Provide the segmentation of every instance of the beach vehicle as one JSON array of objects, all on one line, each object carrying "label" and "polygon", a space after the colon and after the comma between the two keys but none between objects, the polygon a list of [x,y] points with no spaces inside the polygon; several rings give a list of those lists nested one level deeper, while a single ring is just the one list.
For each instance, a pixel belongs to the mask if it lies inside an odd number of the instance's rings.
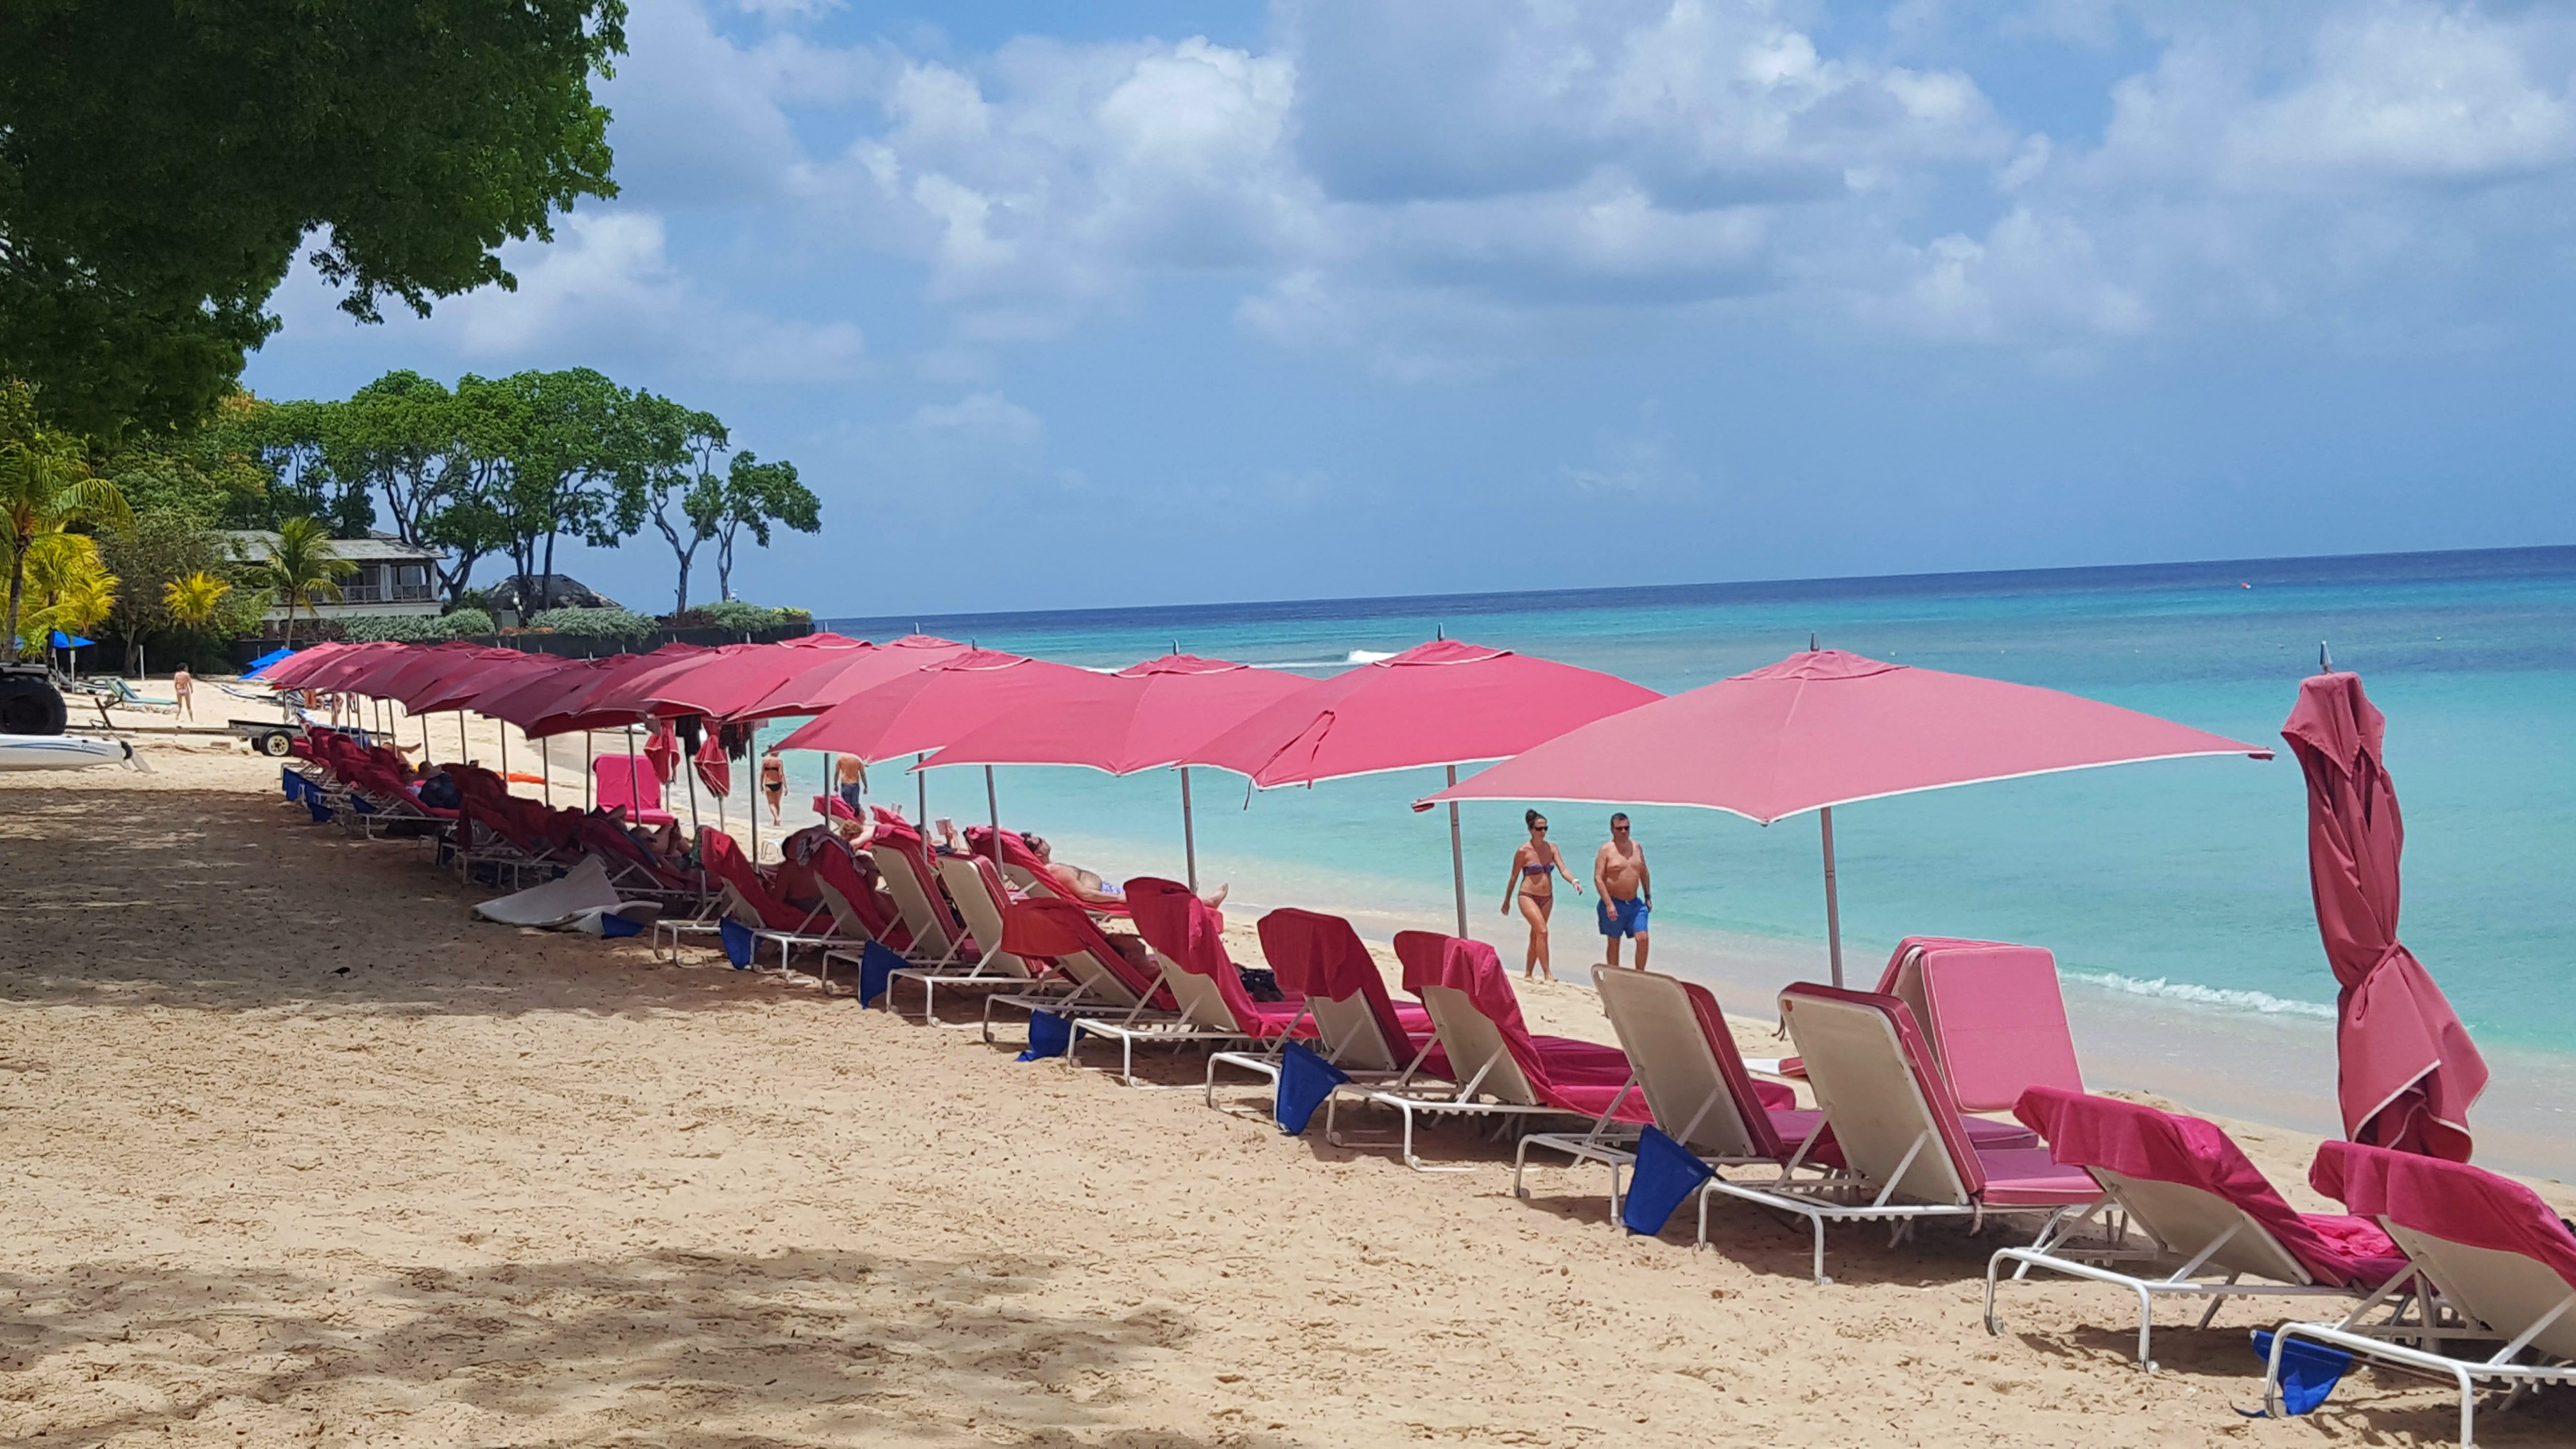
[{"label": "beach vehicle", "polygon": [[2016,1113],[2048,1142],[2055,1161],[2087,1171],[2148,1244],[2145,1248],[2080,1251],[2049,1243],[1998,1250],[1988,1264],[1984,1321],[1989,1333],[2001,1332],[1995,1302],[2003,1267],[2012,1263],[2014,1282],[2036,1269],[2117,1286],[2135,1295],[2140,1311],[2136,1359],[2143,1370],[2155,1371],[2151,1345],[2153,1300],[2160,1297],[2206,1298],[2202,1329],[2230,1297],[2360,1297],[2382,1302],[2407,1274],[2407,1259],[2378,1225],[2354,1215],[2300,1214],[2285,1202],[2225,1131],[2212,1122],[2116,1099],[2039,1086],[2026,1095]]},{"label": "beach vehicle", "polygon": [[1401,1120],[1400,1152],[1407,1165],[1418,1171],[1467,1171],[1468,1165],[1436,1167],[1420,1159],[1413,1147],[1418,1117],[1482,1120],[1569,1118],[1589,1122],[1595,1135],[1652,1121],[1626,1055],[1617,1047],[1568,1038],[1532,1036],[1527,1030],[1513,989],[1492,946],[1479,941],[1411,930],[1393,938],[1406,988],[1419,998],[1434,1030],[1449,1079],[1431,1078],[1427,1052],[1393,1083],[1341,1085],[1326,1099],[1327,1139],[1335,1145],[1350,1145],[1339,1132],[1338,1113],[1343,1100],[1394,1110]]},{"label": "beach vehicle", "polygon": [[[2283,1412],[2283,1362],[2294,1340],[2322,1344],[2373,1362],[2453,1381],[2460,1392],[2460,1444],[2473,1446],[2477,1388],[2482,1382],[2509,1386],[2508,1403],[2527,1389],[2547,1384],[2576,1384],[2576,1232],[2529,1188],[2480,1168],[2412,1153],[2329,1139],[2311,1169],[2311,1186],[2381,1224],[2412,1267],[2437,1289],[2443,1306],[2462,1319],[2461,1326],[2430,1330],[2414,1324],[2363,1325],[2376,1300],[2367,1300],[2337,1324],[2289,1322],[2275,1332],[2267,1361],[2266,1410]],[[2471,1352],[2444,1352],[2443,1345],[2457,1343]]]},{"label": "beach vehicle", "polygon": [[59,736],[67,726],[65,701],[53,682],[50,670],[41,665],[0,664],[0,736]]},{"label": "beach vehicle", "polygon": [[1944,1217],[1980,1222],[2001,1215],[2041,1217],[2043,1237],[2064,1218],[2094,1209],[2106,1196],[2090,1173],[2056,1163],[2029,1135],[1997,1141],[1965,1118],[1905,1002],[1895,997],[1799,982],[1780,992],[1779,1008],[1802,1058],[1843,1171],[1829,1179],[1755,1185],[1713,1176],[1701,1190],[1702,1241],[1711,1198],[1730,1197],[1807,1220],[1812,1231],[1814,1280],[1825,1285],[1825,1229],[1830,1222],[1892,1222],[1901,1238],[1917,1222]]}]

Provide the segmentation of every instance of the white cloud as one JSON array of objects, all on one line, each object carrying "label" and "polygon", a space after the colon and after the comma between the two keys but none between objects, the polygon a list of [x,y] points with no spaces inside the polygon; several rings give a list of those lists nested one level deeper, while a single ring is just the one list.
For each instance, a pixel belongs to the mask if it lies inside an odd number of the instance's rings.
[{"label": "white cloud", "polygon": [[914,436],[934,449],[1011,458],[1031,457],[1044,445],[1044,423],[1035,413],[995,392],[981,390],[948,404],[925,404],[916,409],[909,422]]}]

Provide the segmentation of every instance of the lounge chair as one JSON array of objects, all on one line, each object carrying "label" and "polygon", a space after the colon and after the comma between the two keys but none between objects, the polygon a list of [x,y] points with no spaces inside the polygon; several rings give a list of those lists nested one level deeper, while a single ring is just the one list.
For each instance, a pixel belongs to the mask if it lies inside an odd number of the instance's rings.
[{"label": "lounge chair", "polygon": [[[1598,965],[1592,969],[1599,998],[1654,1120],[1669,1137],[1709,1165],[1786,1165],[1821,1122],[1821,1113],[1798,1108],[1793,1088],[1752,1078],[1714,996],[1704,987],[1662,974]],[[1534,1147],[1609,1166],[1612,1216],[1619,1211],[1621,1171],[1634,1163],[1639,1127],[1613,1121],[1590,1133],[1538,1133],[1523,1137],[1515,1159],[1514,1192],[1520,1196],[1528,1154]]]},{"label": "lounge chair", "polygon": [[1140,968],[1103,935],[1094,919],[1076,902],[1053,896],[1030,896],[1004,910],[1004,947],[1024,960],[1049,962],[1064,985],[1053,987],[1034,981],[1027,990],[987,997],[983,1014],[983,1040],[992,1043],[995,1008],[1049,1012],[1060,1017],[1097,1016],[1116,1018],[1130,1025],[1176,1018],[1173,999],[1156,977]]},{"label": "lounge chair", "polygon": [[1913,937],[1898,944],[1877,990],[1907,1003],[1962,1112],[2012,1112],[2026,1090],[2039,1086],[2079,1094],[2084,1091],[2053,954],[2043,948],[1956,938]]},{"label": "lounge chair", "polygon": [[[1800,982],[1781,992],[1779,1007],[1802,1059],[1843,1173],[1825,1180],[1750,1184],[1713,1176],[1700,1192],[1700,1241],[1705,1244],[1710,1199],[1724,1196],[1802,1217],[1812,1227],[1814,1280],[1825,1285],[1825,1229],[1830,1222],[1892,1221],[1900,1238],[1925,1218],[1953,1217],[1976,1224],[1999,1214],[2042,1216],[2042,1236],[2063,1217],[2100,1204],[2105,1194],[2088,1172],[2053,1162],[2044,1146],[1996,1146],[1973,1135],[1904,1002],[1895,997]],[[1792,1167],[1811,1157],[1817,1136],[1790,1160]]]},{"label": "lounge chair", "polygon": [[[2462,1328],[2362,1324],[2377,1302],[2368,1299],[2337,1324],[2287,1322],[2274,1333],[2265,1382],[2266,1407],[2282,1413],[2281,1376],[2285,1353],[2294,1339],[2320,1343],[2375,1362],[2450,1380],[2460,1393],[2460,1444],[2473,1446],[2477,1386],[2483,1382],[2509,1385],[2508,1404],[2526,1387],[2576,1383],[2576,1233],[2550,1206],[2520,1183],[2469,1165],[2331,1139],[2323,1144],[2310,1172],[2312,1187],[2376,1221],[2462,1323]],[[2451,1338],[2498,1346],[2482,1356],[2453,1355],[2437,1347]]]},{"label": "lounge chair", "polygon": [[[2153,1302],[2158,1295],[2209,1299],[2197,1326],[2204,1329],[2230,1297],[2362,1297],[2377,1294],[2407,1269],[2404,1256],[2377,1224],[2356,1216],[2299,1213],[2288,1205],[2221,1127],[2204,1120],[2115,1099],[2042,1087],[2027,1093],[2017,1112],[2047,1143],[2055,1162],[2087,1171],[2151,1246],[2144,1253],[2083,1251],[2052,1243],[1998,1250],[1991,1258],[1986,1279],[1985,1324],[1990,1333],[2001,1332],[1994,1302],[2003,1265],[2015,1263],[2015,1281],[2038,1269],[2115,1285],[2134,1293],[2140,1310],[2136,1357],[2141,1368],[2154,1372],[2151,1344]],[[2109,1264],[2142,1257],[2160,1271],[2124,1271]]]},{"label": "lounge chair", "polygon": [[1338,1108],[1344,1099],[1395,1110],[1401,1118],[1401,1155],[1417,1171],[1468,1171],[1472,1166],[1433,1167],[1413,1151],[1417,1117],[1459,1117],[1497,1121],[1573,1118],[1590,1122],[1595,1132],[1607,1132],[1615,1122],[1641,1127],[1652,1120],[1624,1053],[1615,1047],[1567,1038],[1531,1036],[1523,1022],[1516,995],[1490,944],[1422,931],[1407,931],[1393,940],[1407,988],[1420,999],[1433,1026],[1449,1080],[1431,1078],[1425,1056],[1391,1083],[1346,1083],[1327,1098],[1327,1139],[1347,1146],[1338,1129]]},{"label": "lounge chair", "polygon": [[897,1012],[896,983],[907,981],[919,984],[924,992],[923,1017],[926,1024],[939,1024],[935,1011],[935,993],[938,986],[983,990],[1020,990],[1029,987],[1034,977],[1026,962],[1003,944],[1006,912],[1014,902],[990,858],[942,856],[936,866],[938,877],[967,930],[966,945],[976,949],[976,960],[962,968],[954,958],[944,964],[910,966],[890,972],[886,993],[886,1010]]},{"label": "lounge chair", "polygon": [[662,808],[661,779],[644,754],[618,754],[597,757],[593,763],[595,799],[599,808],[610,811],[629,823],[657,826],[674,823],[677,817]]},{"label": "lounge chair", "polygon": [[1313,1035],[1303,1001],[1255,1002],[1223,947],[1221,917],[1182,884],[1151,877],[1137,877],[1123,886],[1132,919],[1161,966],[1160,980],[1177,1005],[1176,1016],[1162,1020],[1117,1020],[1102,1016],[1085,1017],[1072,1022],[1067,1057],[1076,1059],[1085,1037],[1113,1039],[1121,1046],[1119,1081],[1128,1086],[1142,1085],[1132,1071],[1136,1046],[1211,1045],[1238,1042],[1264,1045],[1284,1036]]},{"label": "lounge chair", "polygon": [[[1286,999],[1301,1000],[1314,1028],[1313,1050],[1352,1080],[1391,1080],[1436,1045],[1427,1013],[1418,1005],[1397,1006],[1390,998],[1376,962],[1347,919],[1297,908],[1279,908],[1262,917],[1257,926],[1265,960]],[[1264,1053],[1220,1052],[1210,1055],[1204,1095],[1211,1107],[1219,1068],[1239,1069],[1277,1085],[1284,1034]],[[1425,1068],[1435,1078],[1446,1073],[1446,1061]]]},{"label": "lounge chair", "polygon": [[798,907],[778,897],[731,836],[720,830],[700,830],[699,859],[716,886],[723,903],[723,914],[751,931],[754,968],[762,942],[778,946],[780,974],[788,975],[791,950],[802,945],[827,950],[851,943],[836,931],[830,908],[819,902],[811,908]]},{"label": "lounge chair", "polygon": [[881,819],[867,847],[913,945],[906,959],[939,970],[957,959],[967,943],[965,929],[945,895],[920,832],[901,822],[889,823]]}]

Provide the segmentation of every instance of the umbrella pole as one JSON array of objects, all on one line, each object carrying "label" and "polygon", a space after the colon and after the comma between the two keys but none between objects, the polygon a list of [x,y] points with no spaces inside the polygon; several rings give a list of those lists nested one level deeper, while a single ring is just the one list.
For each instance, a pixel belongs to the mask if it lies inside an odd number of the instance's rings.
[{"label": "umbrella pole", "polygon": [[507,731],[507,722],[501,722],[498,726],[500,772],[503,778],[506,792],[508,786]]},{"label": "umbrella pole", "polygon": [[1179,770],[1184,829],[1185,855],[1187,883],[1194,894],[1199,890],[1195,859],[1194,828],[1189,768],[1183,765]]},{"label": "umbrella pole", "polygon": [[[1458,936],[1463,939],[1468,936],[1467,912],[1464,882],[1462,836],[1458,802],[1453,800],[1448,803],[1449,827],[1452,847],[1457,929]],[[1446,767],[1447,784],[1453,789],[1457,782],[1457,772],[1454,764]]]},{"label": "umbrella pole", "polygon": [[541,766],[540,773],[543,779],[543,791],[545,803],[551,808],[552,804],[551,781],[551,759],[550,746],[551,736],[540,738],[541,756]]},{"label": "umbrella pole", "polygon": [[593,806],[593,791],[595,736],[594,731],[584,730],[585,753],[584,776],[584,809],[587,813]]},{"label": "umbrella pole", "polygon": [[629,782],[626,812],[630,824],[640,823],[640,807],[636,798],[640,793],[640,783],[636,775],[635,764],[637,757],[635,746],[633,725],[629,723],[625,728],[627,749],[626,770],[629,776]]},{"label": "umbrella pole", "polygon": [[467,740],[465,714],[464,709],[458,709],[457,714],[460,745],[458,760],[462,763],[469,758],[470,747]]},{"label": "umbrella pole", "polygon": [[1821,834],[1831,973],[1831,984],[1838,988],[1843,986],[1843,968],[1839,921],[1835,853],[1831,806],[1820,810]]},{"label": "umbrella pole", "polygon": [[926,753],[916,753],[916,764],[917,797],[919,813],[918,828],[927,833],[929,821],[926,802],[926,775],[917,768],[926,758]]},{"label": "umbrella pole", "polygon": [[694,759],[683,762],[682,769],[687,778],[687,785],[691,810],[691,835],[693,836],[701,829],[700,812],[697,788],[696,765]]},{"label": "umbrella pole", "polygon": [[992,831],[992,854],[998,873],[1003,861],[998,814],[997,793],[993,768],[989,765],[984,767],[988,797],[988,817]]}]

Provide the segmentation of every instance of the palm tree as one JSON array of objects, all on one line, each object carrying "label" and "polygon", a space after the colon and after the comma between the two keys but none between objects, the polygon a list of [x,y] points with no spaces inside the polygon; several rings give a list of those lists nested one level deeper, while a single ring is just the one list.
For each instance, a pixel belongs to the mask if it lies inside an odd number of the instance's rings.
[{"label": "palm tree", "polygon": [[283,520],[265,558],[248,562],[239,575],[246,586],[268,590],[286,608],[284,643],[291,648],[293,619],[299,607],[318,621],[318,614],[312,607],[314,600],[337,601],[341,596],[340,580],[356,573],[359,565],[336,555],[327,527],[310,516]]},{"label": "palm tree", "polygon": [[229,582],[211,573],[201,570],[192,575],[166,583],[163,592],[163,607],[172,620],[183,628],[191,631],[202,630],[210,624],[233,587]]},{"label": "palm tree", "polygon": [[79,443],[62,435],[40,431],[0,441],[0,561],[8,570],[5,631],[0,631],[0,654],[15,652],[30,549],[41,535],[61,532],[77,524],[107,523],[122,532],[131,531],[134,515],[114,482],[91,475]]}]

